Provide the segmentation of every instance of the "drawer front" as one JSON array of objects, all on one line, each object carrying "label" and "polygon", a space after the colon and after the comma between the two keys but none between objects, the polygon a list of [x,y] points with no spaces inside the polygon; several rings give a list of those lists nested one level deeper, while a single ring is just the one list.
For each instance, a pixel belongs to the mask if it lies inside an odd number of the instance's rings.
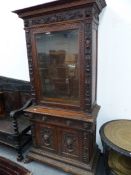
[{"label": "drawer front", "polygon": [[57,117],[45,115],[39,114],[34,114],[32,115],[31,113],[31,120],[34,120],[39,122],[39,121],[50,125],[54,125],[60,127],[68,127],[74,129],[87,130],[85,131],[90,130],[92,129],[92,124],[91,122],[87,122],[81,121],[70,119]]},{"label": "drawer front", "polygon": [[43,123],[42,124],[38,123],[37,123],[35,127],[36,142],[36,146],[41,147],[45,149],[53,152],[57,152],[57,128],[53,126],[48,125]]}]

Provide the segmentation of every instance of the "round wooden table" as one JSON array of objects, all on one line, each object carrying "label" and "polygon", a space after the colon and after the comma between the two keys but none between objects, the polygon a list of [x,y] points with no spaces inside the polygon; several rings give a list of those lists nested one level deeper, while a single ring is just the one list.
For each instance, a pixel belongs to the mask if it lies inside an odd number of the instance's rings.
[{"label": "round wooden table", "polygon": [[100,134],[103,146],[103,149],[105,161],[105,169],[107,174],[110,174],[112,170],[113,174],[122,175],[122,174],[127,175],[131,175],[131,120],[114,120],[109,122],[108,122],[103,125],[100,130]]}]

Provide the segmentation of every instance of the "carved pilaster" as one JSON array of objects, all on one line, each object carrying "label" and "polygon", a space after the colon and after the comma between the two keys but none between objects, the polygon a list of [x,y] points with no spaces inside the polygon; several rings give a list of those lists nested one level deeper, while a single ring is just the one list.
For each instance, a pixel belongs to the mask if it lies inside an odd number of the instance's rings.
[{"label": "carved pilaster", "polygon": [[30,32],[28,30],[24,33],[26,34],[26,38],[27,50],[28,60],[29,70],[31,85],[31,94],[34,101],[35,101],[35,96],[36,96],[33,84],[34,84],[33,68],[32,57],[32,52],[31,37]]},{"label": "carved pilaster", "polygon": [[33,143],[34,146],[36,146],[35,133],[35,124],[33,122],[31,125],[31,131]]},{"label": "carved pilaster", "polygon": [[85,23],[85,107],[87,112],[90,112],[91,110],[91,66],[92,50],[92,25],[91,23],[87,23],[86,25]]},{"label": "carved pilaster", "polygon": [[83,137],[84,137],[83,140],[83,162],[88,163],[89,161],[89,145],[88,147],[89,141],[88,142],[89,138],[89,137],[87,132],[84,132]]}]

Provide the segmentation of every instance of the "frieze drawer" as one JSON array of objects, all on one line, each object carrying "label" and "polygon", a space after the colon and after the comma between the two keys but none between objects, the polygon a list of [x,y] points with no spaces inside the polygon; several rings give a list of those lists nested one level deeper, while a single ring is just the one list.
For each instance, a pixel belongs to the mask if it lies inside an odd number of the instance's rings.
[{"label": "frieze drawer", "polygon": [[93,126],[94,125],[90,122],[84,122],[82,121],[69,119],[56,117],[52,116],[43,115],[39,114],[34,114],[30,117],[32,121],[36,121],[41,122],[43,123],[57,126],[68,127],[73,129],[74,127],[74,129],[87,130],[85,131],[90,130],[88,131],[92,130]]}]

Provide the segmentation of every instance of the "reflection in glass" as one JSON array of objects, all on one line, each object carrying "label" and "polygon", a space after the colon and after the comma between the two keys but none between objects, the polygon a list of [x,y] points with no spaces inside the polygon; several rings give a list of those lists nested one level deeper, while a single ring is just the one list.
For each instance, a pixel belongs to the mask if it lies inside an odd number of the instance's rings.
[{"label": "reflection in glass", "polygon": [[79,102],[79,89],[78,58],[79,49],[78,46],[78,30],[65,30],[67,31],[51,32],[43,33],[39,33],[35,35],[37,53],[38,61],[40,76],[41,80],[42,92],[41,92],[44,98],[44,100],[50,100],[54,101],[74,104],[78,104]]}]

